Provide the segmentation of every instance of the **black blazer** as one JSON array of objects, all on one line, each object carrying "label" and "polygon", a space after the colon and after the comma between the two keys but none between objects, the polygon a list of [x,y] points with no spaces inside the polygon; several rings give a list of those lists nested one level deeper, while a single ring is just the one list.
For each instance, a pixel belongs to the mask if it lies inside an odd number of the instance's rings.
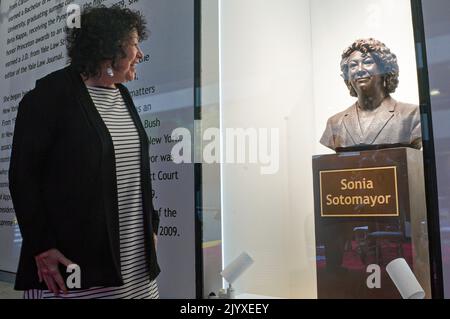
[{"label": "black blazer", "polygon": [[[52,248],[58,248],[67,258],[81,266],[81,289],[97,286],[123,286],[120,267],[119,221],[114,147],[108,130],[97,111],[79,74],[70,66],[52,73],[37,81],[35,88],[26,94],[20,102],[15,126],[9,174],[10,191],[23,240],[15,287],[18,291],[34,288],[46,289],[45,283],[39,284],[34,256]],[[148,139],[128,90],[122,85],[118,85],[141,138],[141,174],[147,258],[151,280],[157,276],[160,270],[157,261],[152,232],[157,233],[160,218],[153,208],[150,176]],[[62,275],[67,272],[61,268]]]}]

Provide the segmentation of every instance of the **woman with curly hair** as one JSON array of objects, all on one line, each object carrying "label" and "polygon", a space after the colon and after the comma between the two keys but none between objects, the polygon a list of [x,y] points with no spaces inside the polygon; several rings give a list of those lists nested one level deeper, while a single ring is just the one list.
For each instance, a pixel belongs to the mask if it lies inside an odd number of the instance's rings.
[{"label": "woman with curly hair", "polygon": [[398,102],[389,95],[395,92],[398,85],[399,69],[396,57],[385,44],[372,38],[358,40],[345,50],[342,56],[341,66],[342,76],[352,96],[357,97],[357,101],[346,110],[333,116],[328,120],[327,125],[320,142],[324,145],[334,150],[338,148],[360,145],[398,144],[405,144],[420,149],[422,144],[419,106]]},{"label": "woman with curly hair", "polygon": [[[148,145],[148,140],[128,90],[121,83],[135,79],[136,67],[143,55],[138,43],[146,37],[146,23],[140,13],[115,6],[108,8],[103,6],[86,9],[81,16],[81,28],[68,31],[68,53],[71,63],[68,67],[50,74],[36,82],[35,88],[26,94],[19,105],[14,135],[9,176],[11,194],[23,241],[15,288],[24,291],[24,298],[158,298],[158,290],[155,279],[159,272],[156,254],[156,237],[159,220],[152,203]],[[72,264],[78,265],[80,278],[72,278],[65,268]]]}]

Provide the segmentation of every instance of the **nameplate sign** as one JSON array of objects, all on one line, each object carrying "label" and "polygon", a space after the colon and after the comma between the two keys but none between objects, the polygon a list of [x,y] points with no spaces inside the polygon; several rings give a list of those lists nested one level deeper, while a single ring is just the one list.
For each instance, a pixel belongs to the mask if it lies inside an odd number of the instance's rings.
[{"label": "nameplate sign", "polygon": [[320,171],[320,185],[321,217],[358,217],[381,216],[399,216],[398,200],[397,171],[395,166],[389,167],[381,167],[354,169]]}]

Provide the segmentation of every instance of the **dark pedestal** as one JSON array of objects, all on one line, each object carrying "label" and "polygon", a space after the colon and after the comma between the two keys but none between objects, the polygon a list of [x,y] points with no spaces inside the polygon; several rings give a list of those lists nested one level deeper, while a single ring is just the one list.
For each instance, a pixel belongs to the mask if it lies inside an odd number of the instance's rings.
[{"label": "dark pedestal", "polygon": [[[407,261],[426,293],[426,297],[430,298],[429,262],[424,183],[423,175],[422,152],[411,148],[394,148],[388,149],[354,152],[317,156],[313,157],[314,194],[318,298],[400,298],[398,291],[384,268],[391,261],[397,258],[403,258]],[[380,266],[380,288],[368,288],[367,279],[371,274],[367,272],[367,266],[376,264]]]}]

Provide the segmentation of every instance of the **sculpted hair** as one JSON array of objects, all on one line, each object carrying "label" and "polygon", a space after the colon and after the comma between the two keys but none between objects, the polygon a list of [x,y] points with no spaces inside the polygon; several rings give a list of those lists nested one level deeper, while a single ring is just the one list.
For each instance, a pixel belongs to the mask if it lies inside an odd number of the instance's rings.
[{"label": "sculpted hair", "polygon": [[379,67],[384,76],[386,93],[394,93],[399,84],[399,68],[396,55],[390,51],[390,50],[384,43],[372,38],[367,39],[361,39],[357,40],[342,53],[341,68],[342,73],[341,75],[350,91],[350,95],[356,97],[357,93],[350,84],[348,76],[348,69],[349,57],[353,52],[358,51],[365,54],[370,53]]},{"label": "sculpted hair", "polygon": [[67,29],[67,50],[71,65],[80,73],[89,78],[99,76],[101,69],[101,63],[106,60],[112,60],[112,66],[114,67],[117,60],[126,56],[122,47],[129,38],[132,32],[136,31],[140,41],[147,39],[146,21],[140,12],[121,7],[117,5],[108,8],[102,5],[97,7],[90,7],[84,10],[81,15],[81,28]]}]

